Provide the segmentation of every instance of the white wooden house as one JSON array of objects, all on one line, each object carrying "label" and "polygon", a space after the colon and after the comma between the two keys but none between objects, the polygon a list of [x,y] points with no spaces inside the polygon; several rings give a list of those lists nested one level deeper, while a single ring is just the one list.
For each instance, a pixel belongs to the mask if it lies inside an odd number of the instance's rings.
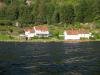
[{"label": "white wooden house", "polygon": [[29,38],[37,36],[35,37],[48,37],[49,35],[49,31],[47,26],[35,26],[29,29],[25,29],[24,32],[25,30],[25,36]]},{"label": "white wooden house", "polygon": [[88,40],[91,35],[91,33],[83,29],[77,30],[72,29],[70,30],[65,30],[64,33],[64,39],[67,40],[78,40],[82,38],[87,38]]},{"label": "white wooden house", "polygon": [[25,31],[25,37],[27,37],[29,39],[35,36],[34,31],[33,29],[27,29],[23,30]]},{"label": "white wooden house", "polygon": [[49,35],[49,31],[47,26],[34,26],[35,36],[40,37],[48,37]]}]

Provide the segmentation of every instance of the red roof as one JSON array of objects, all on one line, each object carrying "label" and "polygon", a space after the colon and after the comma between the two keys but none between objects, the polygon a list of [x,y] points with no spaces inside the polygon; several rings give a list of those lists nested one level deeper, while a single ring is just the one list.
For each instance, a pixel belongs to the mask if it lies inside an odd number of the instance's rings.
[{"label": "red roof", "polygon": [[34,26],[36,30],[43,31],[48,31],[48,27],[46,26]]},{"label": "red roof", "polygon": [[89,32],[83,29],[78,30],[74,29],[70,29],[72,30],[68,30],[65,32],[69,35],[74,35],[81,34],[85,34],[89,33]]},{"label": "red roof", "polygon": [[66,31],[68,35],[77,35],[78,34],[78,30],[68,30]]},{"label": "red roof", "polygon": [[34,28],[37,30],[42,31],[48,31],[48,27],[46,26],[35,26],[31,28],[27,28],[23,30],[27,32],[28,31],[32,32],[35,31]]}]

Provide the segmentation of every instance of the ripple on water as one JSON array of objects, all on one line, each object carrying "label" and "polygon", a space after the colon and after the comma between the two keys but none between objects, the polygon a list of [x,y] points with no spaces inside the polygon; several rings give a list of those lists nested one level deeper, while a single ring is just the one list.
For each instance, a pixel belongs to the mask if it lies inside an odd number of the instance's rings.
[{"label": "ripple on water", "polygon": [[95,43],[97,42],[91,43],[92,42],[88,43],[15,43],[11,42],[13,43],[0,43],[0,75],[5,75],[9,74],[14,75],[100,75],[100,49],[100,43]]}]

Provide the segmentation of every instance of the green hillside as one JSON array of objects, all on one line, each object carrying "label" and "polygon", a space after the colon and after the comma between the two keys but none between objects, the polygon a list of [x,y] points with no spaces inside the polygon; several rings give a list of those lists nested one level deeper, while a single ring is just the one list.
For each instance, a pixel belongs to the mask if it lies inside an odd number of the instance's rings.
[{"label": "green hillside", "polygon": [[[1,8],[0,9],[0,20],[5,20],[18,21],[22,24],[24,25],[29,24],[47,24],[64,23],[68,23],[72,24],[76,22],[81,22],[83,23],[88,22],[92,22],[96,20],[100,20],[100,0],[0,0],[0,7],[3,7]],[[31,1],[30,4],[30,6],[27,2],[27,1]]]}]

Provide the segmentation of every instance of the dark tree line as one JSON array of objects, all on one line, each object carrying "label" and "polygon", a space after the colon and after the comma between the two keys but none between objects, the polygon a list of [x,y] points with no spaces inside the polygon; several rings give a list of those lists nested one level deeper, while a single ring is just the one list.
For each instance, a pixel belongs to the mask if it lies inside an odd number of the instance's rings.
[{"label": "dark tree line", "polygon": [[5,20],[10,20],[11,22],[18,21],[22,24],[24,25],[24,24],[28,25],[26,24],[47,24],[64,23],[69,23],[71,24],[76,22],[80,22],[84,23],[87,22],[91,22],[95,20],[100,20],[100,0],[28,0],[30,1],[31,1],[31,5],[28,5],[26,2],[27,0],[0,0],[0,22],[4,21]]}]

